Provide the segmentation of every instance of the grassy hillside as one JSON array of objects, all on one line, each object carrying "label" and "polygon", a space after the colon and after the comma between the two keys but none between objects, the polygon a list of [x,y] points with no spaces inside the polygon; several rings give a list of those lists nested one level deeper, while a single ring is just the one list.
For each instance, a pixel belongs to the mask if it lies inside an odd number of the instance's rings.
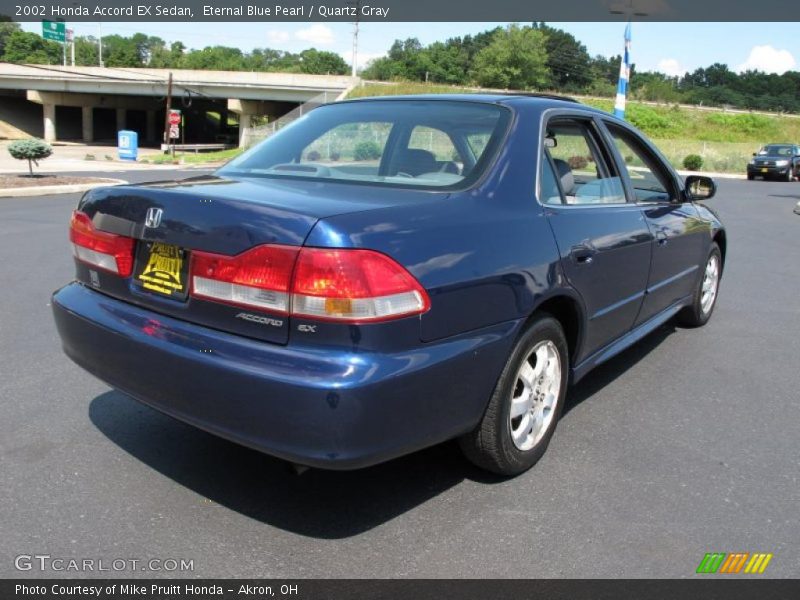
[{"label": "grassy hillside", "polygon": [[[687,154],[698,154],[704,157],[704,170],[743,173],[750,156],[760,145],[770,142],[800,142],[800,118],[744,113],[698,110],[674,106],[651,106],[629,101],[625,118],[649,136],[676,167],[681,168],[683,159]],[[471,93],[479,90],[437,85],[428,85],[420,83],[399,83],[395,84],[369,84],[353,89],[348,97],[359,97],[404,94],[437,93]],[[611,111],[613,107],[613,99],[585,98],[580,101],[602,110]]]}]

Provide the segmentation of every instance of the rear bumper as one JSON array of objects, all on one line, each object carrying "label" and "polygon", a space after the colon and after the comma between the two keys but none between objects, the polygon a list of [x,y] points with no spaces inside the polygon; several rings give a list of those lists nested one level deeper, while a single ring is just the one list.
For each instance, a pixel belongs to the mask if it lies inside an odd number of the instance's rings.
[{"label": "rear bumper", "polygon": [[293,462],[331,469],[362,468],[449,439],[473,428],[479,420],[515,338],[520,322],[510,322],[400,352],[385,354],[343,348],[335,350],[293,345],[282,346],[235,336],[160,315],[108,297],[75,282],[54,293],[52,307],[65,353],[76,363],[113,387],[171,416],[219,436]]}]

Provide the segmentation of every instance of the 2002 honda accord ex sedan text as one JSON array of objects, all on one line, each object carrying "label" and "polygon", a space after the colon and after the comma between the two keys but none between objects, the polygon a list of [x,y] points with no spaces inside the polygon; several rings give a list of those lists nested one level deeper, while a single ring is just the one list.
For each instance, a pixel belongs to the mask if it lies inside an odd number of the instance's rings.
[{"label": "2002 honda accord ex sedan text", "polygon": [[726,234],[715,213],[695,201],[714,195],[714,181],[697,175],[682,182],[661,154],[633,128],[612,116],[563,98],[473,95],[356,100],[319,107],[210,175],[181,181],[95,189],[83,195],[69,229],[77,267],[76,281],[55,292],[52,305],[65,351],[78,365],[148,405],[207,431],[298,464],[337,469],[362,468],[457,436],[471,461],[498,474],[518,474],[543,455],[563,407],[568,385],[676,315],[688,326],[704,325],[714,307],[726,252]]}]

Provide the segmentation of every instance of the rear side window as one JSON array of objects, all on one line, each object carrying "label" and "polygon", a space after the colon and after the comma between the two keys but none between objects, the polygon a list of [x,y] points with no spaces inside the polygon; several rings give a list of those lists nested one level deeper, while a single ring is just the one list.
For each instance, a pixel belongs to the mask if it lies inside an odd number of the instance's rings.
[{"label": "rear side window", "polygon": [[559,188],[553,168],[551,159],[545,154],[542,161],[542,175],[540,185],[540,202],[543,204],[562,204],[563,200]]},{"label": "rear side window", "polygon": [[544,155],[550,156],[565,204],[598,204],[625,203],[626,199],[621,181],[612,164],[606,161],[590,122],[577,119],[560,119],[548,122],[545,142]]},{"label": "rear side window", "polygon": [[457,189],[475,182],[491,164],[505,136],[511,113],[504,106],[478,102],[434,100],[376,100],[326,105],[312,111],[223,167],[217,174],[227,176],[308,179],[436,189]]}]

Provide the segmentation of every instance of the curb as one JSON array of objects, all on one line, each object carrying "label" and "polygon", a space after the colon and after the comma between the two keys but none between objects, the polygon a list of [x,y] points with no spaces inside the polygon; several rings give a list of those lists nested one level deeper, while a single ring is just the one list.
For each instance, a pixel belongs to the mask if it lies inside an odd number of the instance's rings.
[{"label": "curb", "polygon": [[696,171],[676,170],[677,173],[682,176],[685,177],[689,175],[701,175],[710,177],[714,178],[731,179],[739,179],[744,180],[746,179],[746,175],[735,173],[726,173],[712,172]]},{"label": "curb", "polygon": [[84,192],[94,188],[128,183],[127,181],[119,179],[109,179],[105,181],[92,183],[60,185],[23,187],[17,188],[0,188],[0,198],[17,197],[30,197],[55,194],[63,194]]}]

